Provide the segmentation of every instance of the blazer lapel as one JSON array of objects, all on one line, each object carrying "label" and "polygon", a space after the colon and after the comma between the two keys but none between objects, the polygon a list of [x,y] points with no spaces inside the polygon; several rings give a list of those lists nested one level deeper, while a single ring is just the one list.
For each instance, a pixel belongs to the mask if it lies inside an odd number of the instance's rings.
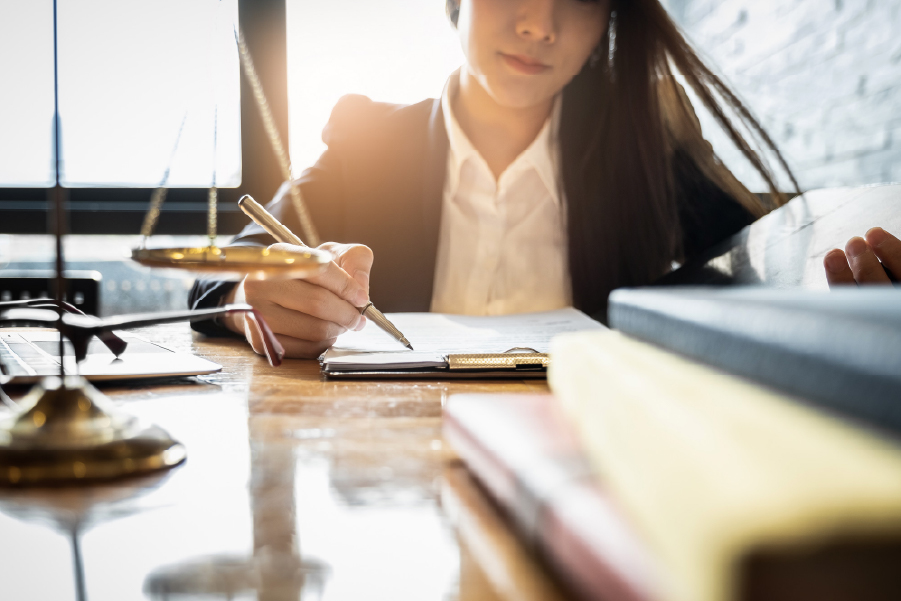
[{"label": "blazer lapel", "polygon": [[431,305],[440,229],[441,214],[449,144],[440,99],[434,99],[428,120],[426,135],[426,145],[422,199],[423,231],[425,235],[424,255],[423,259],[428,267],[425,271],[427,275],[423,281],[427,294],[428,303],[424,310],[428,311]]},{"label": "blazer lapel", "polygon": [[[341,240],[367,244],[374,252],[376,261],[370,286],[371,298],[381,310],[392,312],[426,311],[430,309],[436,262],[448,148],[440,100],[427,100],[416,105],[401,107],[371,103],[366,106],[382,113],[369,116],[362,112],[357,117],[360,122],[351,124],[361,131],[348,139],[360,138],[361,142],[338,146],[346,160],[340,167],[343,195],[336,204],[343,206]],[[375,122],[376,135],[368,135],[367,119]]]}]

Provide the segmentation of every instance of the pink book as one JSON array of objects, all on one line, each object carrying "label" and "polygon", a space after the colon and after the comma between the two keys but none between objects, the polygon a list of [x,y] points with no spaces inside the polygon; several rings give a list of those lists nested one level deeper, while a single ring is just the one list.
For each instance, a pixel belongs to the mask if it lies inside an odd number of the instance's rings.
[{"label": "pink book", "polygon": [[651,556],[614,501],[591,473],[571,429],[552,395],[456,395],[450,398],[444,413],[444,434],[478,482],[497,503],[526,544],[535,549],[573,592],[586,599],[607,599],[615,601],[647,601],[661,598],[659,572]]}]

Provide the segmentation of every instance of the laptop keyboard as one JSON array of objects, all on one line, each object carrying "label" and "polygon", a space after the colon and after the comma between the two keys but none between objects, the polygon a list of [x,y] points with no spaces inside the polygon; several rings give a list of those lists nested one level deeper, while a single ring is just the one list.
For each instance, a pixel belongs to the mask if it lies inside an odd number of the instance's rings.
[{"label": "laptop keyboard", "polygon": [[[218,365],[187,353],[177,353],[130,333],[116,333],[128,343],[127,351],[118,359],[100,340],[94,339],[90,342],[86,359],[76,367],[71,345],[67,340],[65,346],[65,363],[67,373],[77,373],[92,381],[195,375],[214,373],[222,368]],[[59,375],[59,339],[56,331],[41,329],[0,328],[0,382],[27,383],[34,382],[44,376]]]},{"label": "laptop keyboard", "polygon": [[9,376],[28,375],[33,375],[58,369],[59,362],[47,354],[42,352],[21,338],[17,334],[3,333],[0,336],[0,371]]},{"label": "laptop keyboard", "polygon": [[25,366],[4,342],[0,342],[0,371],[4,375],[12,376],[17,375],[28,375],[30,372]]}]

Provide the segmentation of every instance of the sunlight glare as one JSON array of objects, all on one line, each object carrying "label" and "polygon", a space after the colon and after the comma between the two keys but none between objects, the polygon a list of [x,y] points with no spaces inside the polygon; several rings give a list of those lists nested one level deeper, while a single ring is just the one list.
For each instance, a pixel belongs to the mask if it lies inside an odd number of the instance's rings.
[{"label": "sunlight glare", "polygon": [[287,0],[289,122],[291,158],[295,177],[314,163],[325,147],[321,140],[321,133],[336,102],[345,94],[363,94],[376,101],[409,104],[440,96],[446,79],[464,60],[454,31],[445,14],[443,0],[383,0],[379,2],[366,2],[359,0],[331,0],[324,2]]}]

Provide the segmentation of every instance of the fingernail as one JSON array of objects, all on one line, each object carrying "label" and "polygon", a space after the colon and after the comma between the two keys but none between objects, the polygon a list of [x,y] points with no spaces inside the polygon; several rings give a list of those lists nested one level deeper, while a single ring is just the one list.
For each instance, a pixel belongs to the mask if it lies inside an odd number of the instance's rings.
[{"label": "fingernail", "polygon": [[845,250],[850,257],[855,258],[865,253],[867,249],[867,244],[861,237],[854,237],[848,241]]},{"label": "fingernail", "polygon": [[833,273],[840,273],[845,267],[846,262],[843,254],[841,250],[835,249],[829,252],[825,257],[825,265],[828,270]]},{"label": "fingernail", "polygon": [[882,228],[878,227],[874,227],[867,231],[866,236],[866,240],[874,247],[880,247],[884,243],[887,238],[886,232]]},{"label": "fingernail", "polygon": [[369,301],[368,295],[364,290],[360,289],[355,294],[353,300],[353,304],[358,307],[362,307],[366,305]]},{"label": "fingernail", "polygon": [[355,331],[359,331],[363,329],[365,326],[367,321],[365,317],[361,315],[359,320],[358,320],[357,324],[354,328]]}]

